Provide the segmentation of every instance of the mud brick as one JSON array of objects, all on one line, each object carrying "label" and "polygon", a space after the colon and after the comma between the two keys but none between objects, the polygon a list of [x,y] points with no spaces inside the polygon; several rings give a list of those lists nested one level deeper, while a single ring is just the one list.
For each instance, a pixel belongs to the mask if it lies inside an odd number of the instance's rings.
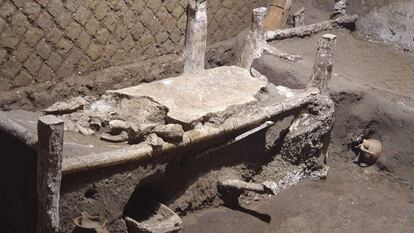
[{"label": "mud brick", "polygon": [[66,0],[65,7],[69,10],[73,12],[75,12],[78,8],[82,2],[82,0]]},{"label": "mud brick", "polygon": [[51,51],[51,49],[49,45],[43,40],[41,40],[38,44],[36,48],[37,54],[42,58],[46,60],[48,58]]},{"label": "mud brick", "polygon": [[81,49],[75,47],[75,48],[72,49],[68,57],[67,57],[65,62],[67,62],[74,65],[78,63],[79,60],[84,54]]},{"label": "mud brick", "polygon": [[110,0],[106,1],[106,2],[109,8],[110,7],[111,9],[115,9],[117,7],[119,0]]},{"label": "mud brick", "polygon": [[183,14],[177,21],[177,25],[178,29],[179,29],[183,32],[185,32],[187,23],[187,18],[185,14]]},{"label": "mud brick", "polygon": [[140,37],[143,32],[144,34],[145,29],[144,25],[140,22],[138,21],[134,27],[132,28],[131,33],[134,39],[134,40],[138,40]]},{"label": "mud brick", "polygon": [[99,45],[95,43],[91,43],[91,44],[86,52],[93,62],[94,61],[95,61],[100,58],[102,51],[102,47]]},{"label": "mud brick", "polygon": [[139,15],[145,10],[145,5],[144,1],[134,1],[134,2],[131,7],[131,10],[135,13]]},{"label": "mud brick", "polygon": [[66,62],[64,62],[61,67],[60,67],[56,73],[56,75],[60,78],[68,77],[73,74],[74,69],[74,65]]},{"label": "mud brick", "polygon": [[92,10],[95,9],[99,1],[100,2],[104,2],[106,1],[96,0],[84,0],[84,2],[88,8]]},{"label": "mud brick", "polygon": [[19,12],[20,13],[16,13],[12,18],[11,24],[13,28],[13,29],[17,34],[22,35],[26,32],[27,28],[29,25],[29,21],[28,21],[26,16],[23,14]]},{"label": "mud brick", "polygon": [[19,72],[21,65],[17,60],[16,58],[12,56],[2,65],[2,70],[6,78],[12,78]]},{"label": "mud brick", "polygon": [[11,2],[7,1],[3,3],[4,4],[0,6],[0,16],[4,18],[5,19],[11,17],[16,10],[15,6],[11,3]]},{"label": "mud brick", "polygon": [[154,44],[154,39],[152,35],[149,30],[146,30],[141,36],[139,40],[139,42],[140,46],[144,48],[145,47],[150,46],[148,45]]},{"label": "mud brick", "polygon": [[[107,14],[108,13],[108,9],[104,1],[99,1],[97,4],[96,9],[95,7],[94,13],[96,17],[98,20],[102,20]],[[142,1],[137,1],[140,2]]]},{"label": "mud brick", "polygon": [[116,37],[117,37],[122,40],[123,39],[126,37],[128,31],[127,27],[121,24],[118,24],[117,29],[116,27],[115,33]]},{"label": "mud brick", "polygon": [[10,80],[5,79],[0,77],[0,91],[2,91],[9,90],[12,86],[10,82],[8,81]]},{"label": "mud brick", "polygon": [[154,15],[152,11],[148,9],[145,9],[140,18],[140,20],[145,27],[149,28],[151,25],[152,21],[154,17]]},{"label": "mud brick", "polygon": [[152,10],[153,12],[157,12],[160,7],[162,4],[161,0],[152,0],[148,2],[146,6]]},{"label": "mud brick", "polygon": [[[15,6],[20,8],[24,6],[24,4],[28,1],[26,0],[12,0],[12,2],[13,2]],[[1,5],[1,0],[0,3]]]},{"label": "mud brick", "polygon": [[6,30],[0,33],[0,47],[2,48],[6,48],[13,49],[18,43],[19,42],[17,34],[11,29],[10,28],[6,28]]},{"label": "mud brick", "polygon": [[31,83],[33,79],[31,75],[25,70],[23,70],[25,69],[21,70],[17,76],[13,79],[13,83],[15,87],[25,86]]},{"label": "mud brick", "polygon": [[120,43],[122,48],[126,51],[130,51],[134,46],[134,42],[132,37],[129,33],[124,40]]},{"label": "mud brick", "polygon": [[54,46],[57,46],[63,36],[63,33],[57,28],[53,28],[48,34],[46,37],[46,41]]},{"label": "mud brick", "polygon": [[26,61],[24,65],[25,68],[33,75],[37,74],[36,73],[40,67],[42,62],[41,63],[41,59],[34,54],[31,54],[27,60]]},{"label": "mud brick", "polygon": [[67,11],[65,9],[61,0],[50,0],[48,3],[48,11],[53,17],[58,18],[59,15]]},{"label": "mud brick", "polygon": [[66,27],[66,35],[72,40],[76,40],[79,36],[82,31],[83,30],[81,25],[75,21],[72,20],[70,24]]},{"label": "mud brick", "polygon": [[58,25],[63,28],[66,28],[69,23],[72,22],[72,16],[67,10],[63,8],[64,9],[61,14],[58,15],[55,19]]},{"label": "mud brick", "polygon": [[112,32],[113,32],[116,26],[118,20],[116,16],[112,14],[107,15],[104,19],[103,22],[103,23],[106,27],[106,28]]},{"label": "mud brick", "polygon": [[52,69],[56,71],[57,69],[60,65],[62,60],[59,54],[58,54],[54,52],[53,52],[48,56],[50,57],[46,60],[46,64],[48,64]]},{"label": "mud brick", "polygon": [[94,16],[91,16],[87,23],[86,22],[85,28],[87,32],[91,35],[94,35],[98,29],[99,27],[99,23]]},{"label": "mud brick", "polygon": [[39,14],[41,10],[41,6],[35,2],[31,1],[28,1],[24,6],[22,10],[24,10],[23,11],[31,21],[34,21],[37,17]]},{"label": "mud brick", "polygon": [[101,28],[96,32],[95,36],[96,40],[101,44],[105,44],[110,34],[110,32],[105,28]]},{"label": "mud brick", "polygon": [[166,10],[164,6],[161,6],[157,13],[156,12],[156,16],[161,23],[164,23],[167,17],[168,15],[169,17],[169,14],[167,10]]},{"label": "mud brick", "polygon": [[24,42],[20,42],[16,48],[13,53],[16,57],[19,62],[24,62],[26,59],[30,54],[32,50],[31,48],[27,46]]},{"label": "mud brick", "polygon": [[178,3],[178,0],[166,0],[164,3],[165,8],[169,11],[168,12],[172,13],[173,12],[175,8]]},{"label": "mud brick", "polygon": [[77,10],[75,14],[74,15],[74,19],[78,21],[80,24],[84,25],[86,24],[88,19],[91,14],[91,13],[86,7],[82,6],[80,6]]},{"label": "mud brick", "polygon": [[4,19],[0,17],[0,31],[2,31],[4,27],[6,24],[7,23],[3,20]]},{"label": "mud brick", "polygon": [[112,56],[116,50],[117,48],[118,43],[116,39],[114,38],[110,38],[104,48],[105,52],[108,56]]},{"label": "mud brick", "polygon": [[136,20],[135,15],[132,11],[128,10],[127,10],[123,17],[123,21],[125,25],[128,29],[132,28],[135,24]]},{"label": "mud brick", "polygon": [[36,22],[37,22],[37,25],[42,28],[42,30],[47,32],[51,30],[51,29],[56,27],[56,25],[53,21],[52,17],[45,11],[44,11],[40,13],[39,17]]},{"label": "mud brick", "polygon": [[45,82],[53,80],[54,74],[53,70],[45,64],[42,64],[41,68],[40,68],[38,73],[35,77],[35,81],[39,83],[45,83]]},{"label": "mud brick", "polygon": [[173,11],[172,13],[173,17],[177,18],[181,16],[185,11],[183,7],[179,6],[180,7],[176,7]]},{"label": "mud brick", "polygon": [[86,50],[88,47],[90,43],[91,39],[87,32],[83,30],[81,34],[80,35],[77,40],[77,44],[82,50]]},{"label": "mud brick", "polygon": [[87,72],[92,65],[92,61],[86,56],[81,56],[83,57],[79,60],[78,67],[80,73],[81,71],[81,74],[83,74]]},{"label": "mud brick", "polygon": [[57,45],[57,49],[58,53],[63,54],[65,54],[74,46],[72,42],[67,39],[64,38],[63,37]]},{"label": "mud brick", "polygon": [[166,31],[161,31],[157,33],[155,37],[156,42],[159,44],[160,44],[166,41],[167,39],[168,41],[169,35]]},{"label": "mud brick", "polygon": [[154,18],[151,22],[150,26],[149,28],[152,34],[155,35],[159,30],[160,32],[161,27],[162,27],[160,22],[159,22],[157,18]]},{"label": "mud brick", "polygon": [[34,0],[43,7],[46,8],[44,7],[48,6],[48,4],[49,0]]}]

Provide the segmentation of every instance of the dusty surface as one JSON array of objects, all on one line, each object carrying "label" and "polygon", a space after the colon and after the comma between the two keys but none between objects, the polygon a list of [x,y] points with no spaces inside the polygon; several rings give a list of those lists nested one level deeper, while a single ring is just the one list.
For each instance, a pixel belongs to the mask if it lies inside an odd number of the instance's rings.
[{"label": "dusty surface", "polygon": [[195,121],[200,121],[200,119],[209,115],[226,110],[229,106],[236,105],[241,105],[256,101],[255,96],[266,83],[252,77],[249,71],[235,66],[229,67],[221,67],[208,70],[195,74],[190,74],[136,86],[114,91],[110,91],[110,93],[117,93],[133,97],[148,97],[160,104],[168,108],[167,116],[173,121],[188,125]]},{"label": "dusty surface", "polygon": [[[285,190],[271,200],[261,197],[252,202],[241,202],[248,211],[237,211],[223,207],[206,210],[184,217],[184,232],[250,232],[408,232],[414,232],[414,193],[413,189],[414,179],[414,147],[412,143],[414,136],[412,128],[414,124],[414,56],[381,44],[364,41],[344,30],[330,32],[338,36],[337,50],[331,85],[331,94],[336,104],[336,120],[331,140],[328,164],[330,168],[329,175],[325,181],[306,181],[289,190]],[[285,40],[271,43],[289,53],[303,55],[304,59],[296,63],[290,63],[266,55],[256,63],[256,68],[270,79],[273,83],[294,88],[303,87],[311,72],[317,41],[323,33],[310,38]],[[349,147],[359,136],[381,139],[384,149],[380,161],[372,167],[360,167],[352,162],[355,156]]]}]

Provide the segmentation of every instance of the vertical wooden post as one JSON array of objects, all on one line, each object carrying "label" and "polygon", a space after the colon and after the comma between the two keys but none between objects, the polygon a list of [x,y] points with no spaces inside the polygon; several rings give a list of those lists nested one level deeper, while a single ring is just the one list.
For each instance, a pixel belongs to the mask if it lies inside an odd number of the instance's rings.
[{"label": "vertical wooden post", "polygon": [[331,15],[331,18],[335,18],[339,16],[343,16],[346,15],[347,0],[335,0],[334,11]]},{"label": "vertical wooden post", "polygon": [[266,8],[262,7],[261,8],[257,8],[253,10],[252,18],[252,22],[250,30],[246,37],[245,43],[241,54],[240,63],[240,67],[247,68],[245,69],[250,69],[254,59],[260,57],[262,53],[262,44],[265,42],[264,37],[264,33],[263,28],[264,18],[266,14]]},{"label": "vertical wooden post", "polygon": [[325,34],[319,41],[312,74],[307,84],[307,87],[315,87],[319,89],[323,93],[328,93],[328,87],[332,74],[333,64],[334,66],[333,60],[335,52],[336,40],[336,35],[330,34]]},{"label": "vertical wooden post", "polygon": [[207,0],[190,0],[188,4],[187,19],[186,39],[185,43],[184,54],[185,58],[184,73],[193,73],[205,69],[205,61],[207,33]]},{"label": "vertical wooden post", "polygon": [[294,26],[297,27],[305,26],[305,8],[303,7],[301,8],[294,13]]},{"label": "vertical wooden post", "polygon": [[37,174],[38,215],[37,227],[36,232],[39,233],[59,233],[59,211],[60,191],[62,175],[62,162],[63,142],[64,128],[63,121],[52,115],[48,115],[39,118],[38,125],[38,151]]}]

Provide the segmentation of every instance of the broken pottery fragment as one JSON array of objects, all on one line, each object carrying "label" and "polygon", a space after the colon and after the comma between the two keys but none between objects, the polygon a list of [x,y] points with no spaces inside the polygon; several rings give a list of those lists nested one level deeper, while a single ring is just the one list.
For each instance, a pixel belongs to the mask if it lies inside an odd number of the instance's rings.
[{"label": "broken pottery fragment", "polygon": [[166,125],[160,125],[155,127],[152,131],[152,132],[156,134],[163,139],[167,141],[173,141],[177,142],[178,141],[182,141],[182,136],[183,138],[184,131],[182,126],[177,124],[168,124]]},{"label": "broken pottery fragment", "polygon": [[169,208],[163,204],[159,204],[159,206],[156,211],[151,217],[142,221],[137,221],[129,217],[126,217],[125,220],[129,233],[170,233],[179,232],[182,228],[183,222],[181,218],[174,212]]},{"label": "broken pottery fragment", "polygon": [[103,133],[100,138],[101,140],[109,142],[118,143],[124,142],[128,141],[128,133],[124,131],[117,135],[112,135],[108,133]]},{"label": "broken pottery fragment", "polygon": [[73,98],[68,101],[62,102],[58,102],[47,108],[41,111],[44,113],[47,114],[60,115],[72,113],[83,109],[85,105],[86,105],[90,103],[96,99],[93,97],[87,96],[85,97],[79,97]]},{"label": "broken pottery fragment", "polygon": [[86,232],[105,233],[109,233],[109,232],[106,228],[107,221],[105,218],[98,216],[92,216],[90,215],[86,212],[82,212],[80,217],[75,218],[74,221],[75,224],[77,229],[73,232]]}]

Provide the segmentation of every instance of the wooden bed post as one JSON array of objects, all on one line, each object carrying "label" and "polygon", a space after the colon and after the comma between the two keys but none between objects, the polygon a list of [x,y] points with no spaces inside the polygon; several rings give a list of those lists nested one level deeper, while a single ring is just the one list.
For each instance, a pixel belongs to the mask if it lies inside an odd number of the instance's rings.
[{"label": "wooden bed post", "polygon": [[38,141],[37,176],[38,213],[36,233],[59,233],[59,211],[60,191],[62,176],[62,157],[63,147],[64,125],[63,121],[56,117],[51,115],[45,115],[47,116],[40,117],[38,123]]},{"label": "wooden bed post", "polygon": [[257,8],[253,10],[251,27],[249,32],[246,38],[242,53],[241,54],[240,63],[240,67],[242,67],[250,70],[253,60],[261,56],[262,54],[264,39],[264,32],[263,30],[264,18],[266,14],[266,8],[262,7],[261,8]]},{"label": "wooden bed post", "polygon": [[186,38],[185,43],[184,54],[185,58],[184,73],[194,73],[201,70],[205,70],[205,61],[207,33],[207,0],[190,0],[188,4]]},{"label": "wooden bed post", "polygon": [[333,64],[334,66],[333,58],[335,53],[336,39],[336,35],[330,34],[325,34],[319,41],[312,74],[307,84],[307,88],[314,87],[318,88],[322,93],[328,93],[328,87],[332,74]]}]

